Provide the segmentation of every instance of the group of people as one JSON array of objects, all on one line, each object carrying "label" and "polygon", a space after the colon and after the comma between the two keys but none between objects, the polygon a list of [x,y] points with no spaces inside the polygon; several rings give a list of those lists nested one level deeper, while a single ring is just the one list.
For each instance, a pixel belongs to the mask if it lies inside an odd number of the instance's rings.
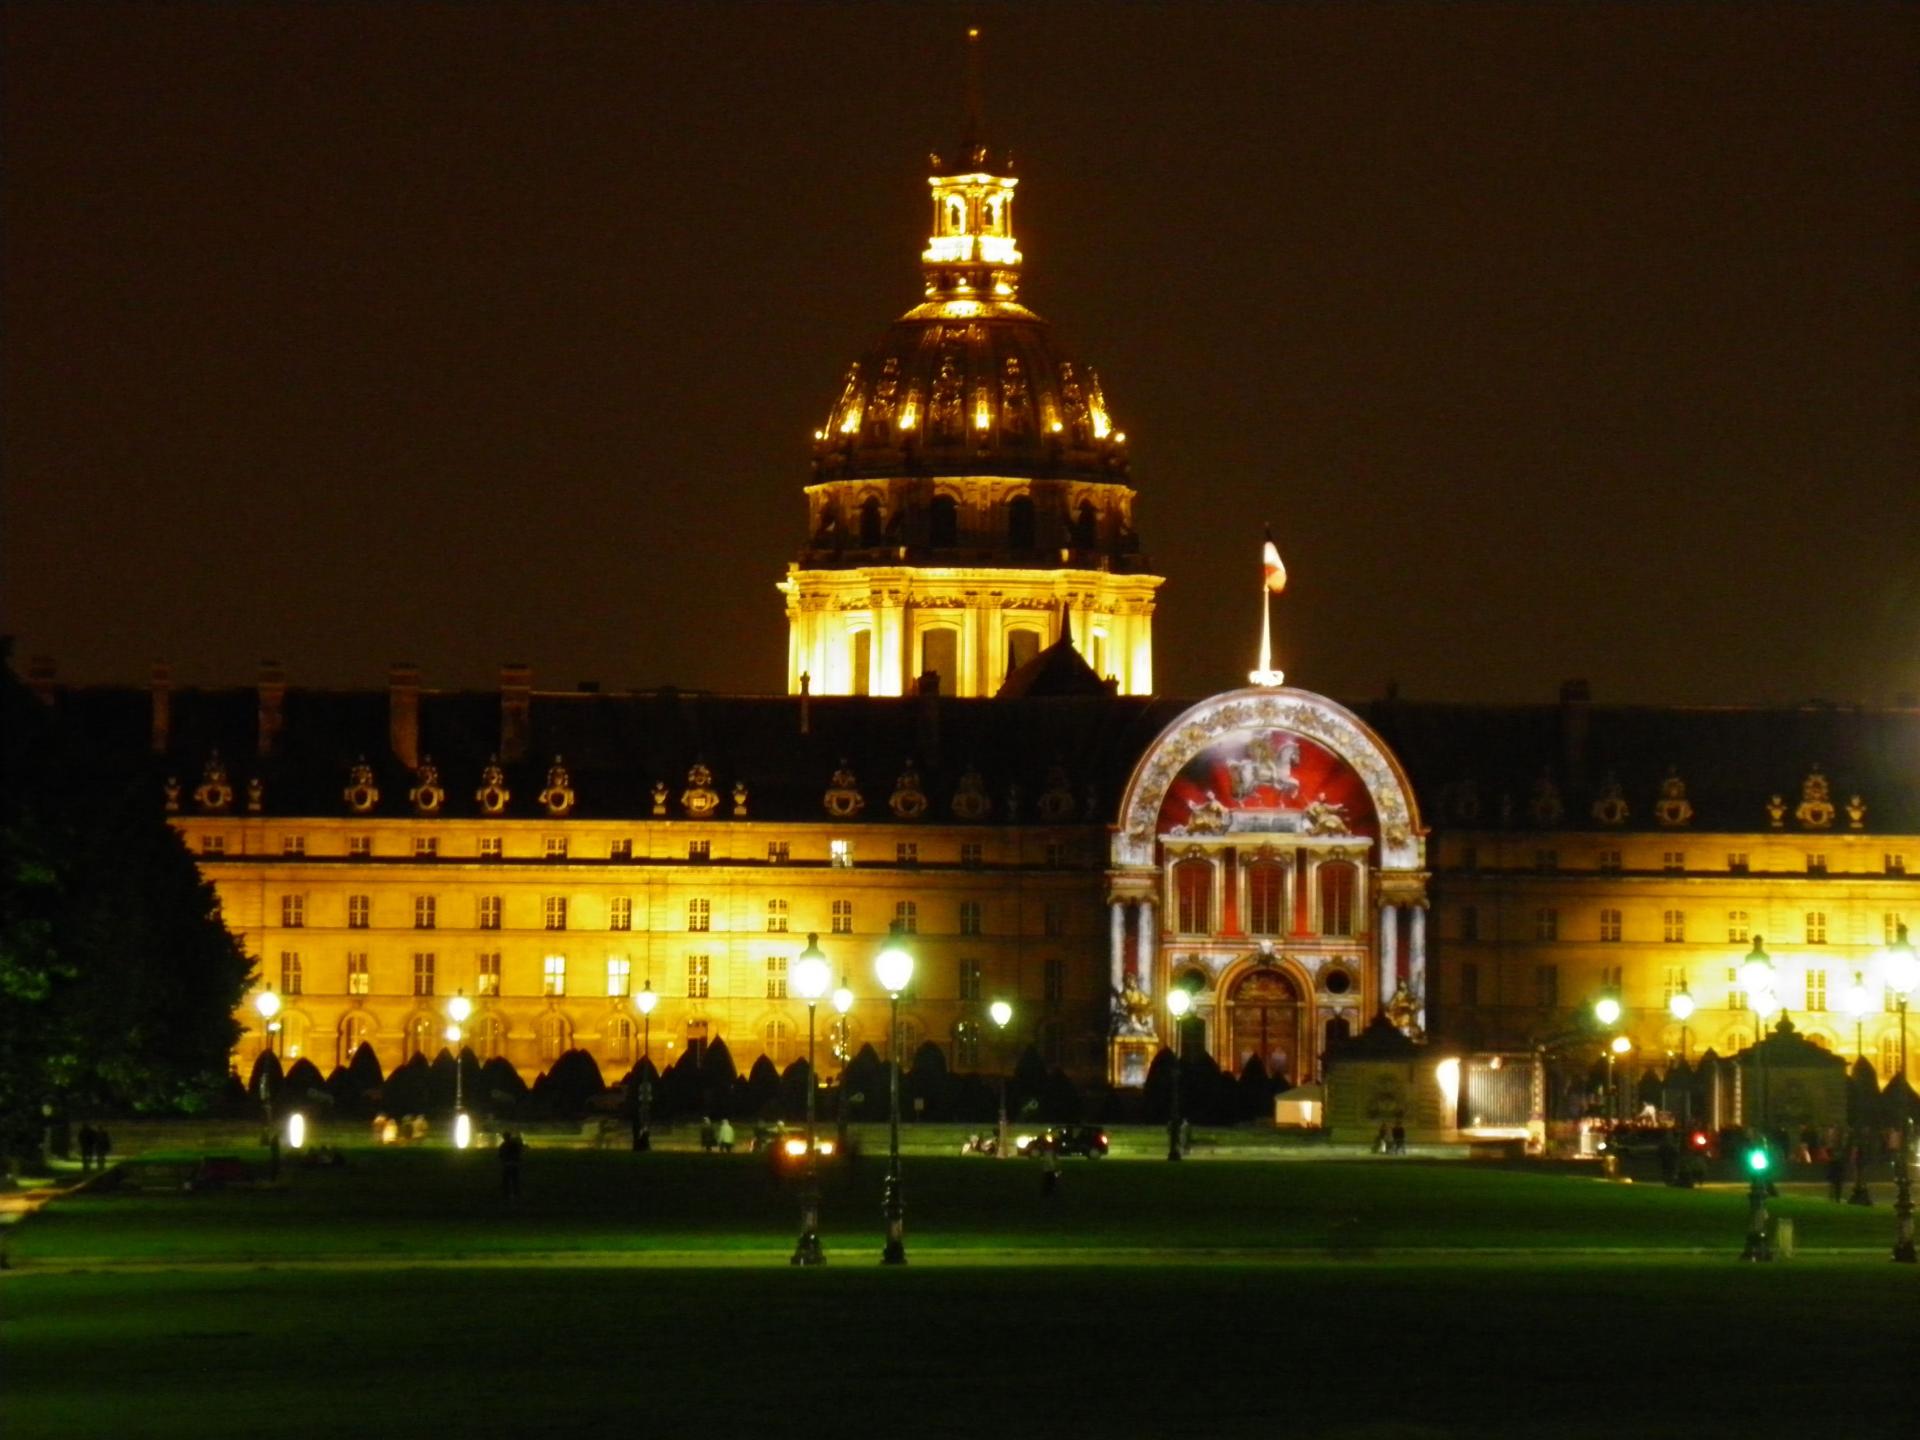
[{"label": "group of people", "polygon": [[82,1164],[83,1173],[97,1169],[104,1172],[107,1167],[112,1140],[104,1127],[97,1129],[90,1124],[83,1124],[77,1136]]},{"label": "group of people", "polygon": [[716,1148],[722,1153],[731,1153],[736,1142],[735,1130],[728,1118],[722,1117],[717,1124],[709,1117],[702,1117],[700,1129],[700,1142],[703,1153],[712,1153]]},{"label": "group of people", "polygon": [[1405,1155],[1407,1151],[1407,1139],[1405,1125],[1397,1119],[1389,1126],[1384,1120],[1380,1125],[1372,1146],[1373,1153],[1384,1155]]}]

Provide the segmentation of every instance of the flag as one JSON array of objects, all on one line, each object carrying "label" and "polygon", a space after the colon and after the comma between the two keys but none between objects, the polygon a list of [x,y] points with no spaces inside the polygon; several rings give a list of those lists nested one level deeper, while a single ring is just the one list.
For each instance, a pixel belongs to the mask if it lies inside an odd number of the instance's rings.
[{"label": "flag", "polygon": [[1284,591],[1287,581],[1286,571],[1272,537],[1270,528],[1268,528],[1262,553],[1265,589],[1270,593],[1278,594]]}]

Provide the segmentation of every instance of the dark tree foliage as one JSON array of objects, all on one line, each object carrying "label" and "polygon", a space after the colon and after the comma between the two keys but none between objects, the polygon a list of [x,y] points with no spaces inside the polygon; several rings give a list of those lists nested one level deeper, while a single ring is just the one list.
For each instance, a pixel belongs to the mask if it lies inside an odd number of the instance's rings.
[{"label": "dark tree foliage", "polygon": [[903,1106],[906,1114],[931,1121],[943,1121],[950,1118],[950,1077],[945,1055],[940,1046],[929,1040],[919,1047],[903,1080]]},{"label": "dark tree foliage", "polygon": [[734,1119],[735,1085],[738,1074],[729,1049],[723,1038],[715,1037],[705,1046],[698,1070],[700,1084],[702,1113],[718,1119],[724,1116]]},{"label": "dark tree foliage", "polygon": [[540,1092],[542,1100],[557,1114],[576,1117],[583,1113],[590,1101],[602,1094],[606,1087],[597,1063],[587,1051],[575,1049],[562,1054],[544,1078],[546,1083]]},{"label": "dark tree foliage", "polygon": [[396,1117],[424,1113],[431,1107],[431,1068],[424,1055],[416,1053],[389,1075],[382,1089],[381,1107],[385,1114]]},{"label": "dark tree foliage", "polygon": [[780,1088],[780,1075],[772,1061],[763,1054],[754,1061],[745,1080],[738,1085],[732,1113],[737,1118],[772,1119],[777,1111]]},{"label": "dark tree foliage", "polygon": [[1241,1118],[1249,1120],[1271,1119],[1273,1113],[1272,1100],[1278,1086],[1276,1080],[1270,1079],[1261,1058],[1251,1054],[1241,1072],[1238,1083],[1238,1108]]},{"label": "dark tree foliage", "polygon": [[252,964],[220,919],[216,898],[162,812],[158,776],[118,774],[59,729],[56,712],[33,698],[9,667],[0,672],[0,989],[0,1125],[9,1154],[30,1150],[37,1141],[42,1106],[202,1111],[217,1100],[238,1033],[235,1016]]},{"label": "dark tree foliage", "polygon": [[[807,1093],[811,1080],[811,1073],[805,1058],[793,1061],[780,1076],[778,1103],[779,1118],[795,1121],[804,1120]],[[821,1102],[816,1098],[817,1108]]]},{"label": "dark tree foliage", "polygon": [[277,1102],[284,1087],[284,1072],[278,1056],[270,1051],[262,1051],[255,1059],[247,1081],[247,1093],[256,1100]]},{"label": "dark tree foliage", "polygon": [[872,1044],[864,1044],[849,1061],[842,1073],[840,1082],[846,1093],[849,1117],[868,1120],[885,1119],[887,1112],[887,1068]]},{"label": "dark tree foliage", "polygon": [[334,1098],[319,1070],[310,1059],[301,1056],[287,1069],[281,1087],[281,1102],[284,1107],[304,1109],[310,1113],[317,1107],[330,1111],[334,1104]]},{"label": "dark tree foliage", "polygon": [[1862,1055],[1850,1067],[1847,1078],[1847,1110],[1849,1126],[1857,1130],[1873,1126],[1879,1110],[1880,1088],[1875,1067]]},{"label": "dark tree foliage", "polygon": [[527,1098],[528,1087],[515,1068],[503,1057],[495,1056],[483,1064],[478,1073],[476,1092],[483,1099],[475,1102],[492,1111],[511,1111]]},{"label": "dark tree foliage", "polygon": [[1009,1113],[1018,1117],[1030,1116],[1036,1112],[1046,1086],[1047,1067],[1037,1049],[1030,1044],[1022,1053],[1009,1080]]},{"label": "dark tree foliage", "polygon": [[1062,1069],[1056,1068],[1048,1072],[1039,1099],[1039,1117],[1050,1123],[1070,1123],[1082,1119],[1082,1099],[1077,1088]]}]

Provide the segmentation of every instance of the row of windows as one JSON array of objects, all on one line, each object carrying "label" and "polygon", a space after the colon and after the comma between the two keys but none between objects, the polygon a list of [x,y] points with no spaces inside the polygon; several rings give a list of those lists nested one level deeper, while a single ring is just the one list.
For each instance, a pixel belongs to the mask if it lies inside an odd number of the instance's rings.
[{"label": "row of windows", "polygon": [[[1085,864],[1086,848],[1069,841],[1044,842],[1043,863],[1049,868],[1077,868]],[[829,840],[829,862],[836,867],[849,868],[855,864],[855,842],[848,837]],[[411,855],[417,859],[439,859],[443,853],[438,835],[411,836]],[[962,841],[954,853],[957,863],[974,868],[985,863],[983,842]],[[542,853],[547,860],[571,859],[570,836],[545,836]],[[919,841],[896,841],[894,847],[894,864],[915,866],[922,861]],[[713,861],[712,839],[694,838],[687,841],[686,860],[697,864]],[[479,836],[475,853],[479,859],[505,859],[503,839],[497,836]],[[227,835],[205,832],[198,839],[202,856],[226,856]],[[791,862],[791,842],[787,840],[766,841],[766,862],[776,864]],[[306,857],[306,836],[283,835],[280,854],[289,857]],[[348,838],[349,858],[371,858],[372,836],[356,835]],[[611,840],[608,859],[631,860],[634,856],[632,839]]]},{"label": "row of windows", "polygon": [[[1593,868],[1602,873],[1622,873],[1624,852],[1616,848],[1595,851]],[[1537,847],[1533,854],[1533,869],[1542,872],[1556,872],[1562,868],[1559,849],[1551,847]],[[1677,849],[1661,851],[1661,870],[1670,873],[1686,873],[1689,869],[1689,852]],[[1907,856],[1902,852],[1884,852],[1881,858],[1882,874],[1903,877],[1907,872]],[[1750,851],[1731,851],[1726,853],[1724,870],[1732,874],[1751,874]],[[1806,874],[1823,875],[1830,873],[1828,852],[1806,852],[1803,856]],[[1469,845],[1461,847],[1457,853],[1456,868],[1474,872],[1480,868],[1478,847]],[[1695,854],[1696,863],[1705,866]]]},{"label": "row of windows", "polygon": [[[1533,911],[1533,938],[1537,941],[1556,941],[1562,938],[1561,913],[1557,907],[1539,907]],[[1618,908],[1602,908],[1598,913],[1596,940],[1605,943],[1621,942],[1625,937],[1624,913]],[[1661,912],[1660,937],[1663,943],[1685,943],[1688,939],[1688,913],[1679,909],[1667,909]],[[1829,912],[1809,910],[1802,915],[1802,943],[1815,946],[1829,943]],[[1728,943],[1747,944],[1753,937],[1749,911],[1736,909],[1727,912],[1726,933]],[[1457,916],[1457,937],[1467,942],[1481,939],[1479,906],[1461,906]],[[1893,944],[1903,917],[1897,912],[1887,912],[1882,916],[1883,943]]]},{"label": "row of windows", "polygon": [[[1241,923],[1246,934],[1277,937],[1293,930],[1287,911],[1288,880],[1294,867],[1287,862],[1260,860],[1242,865],[1244,905]],[[1176,931],[1187,936],[1215,933],[1214,898],[1216,867],[1213,861],[1195,858],[1181,861],[1173,866],[1174,916]],[[1321,863],[1316,869],[1317,934],[1335,937],[1354,935],[1358,867],[1343,861]]]},{"label": "row of windows", "polygon": [[[438,955],[433,952],[414,952],[411,958],[411,994],[425,998],[439,993]],[[289,997],[305,995],[306,964],[300,952],[282,951],[279,957],[279,991]],[[686,996],[694,1000],[711,997],[712,957],[705,953],[686,957]],[[982,1000],[985,968],[977,958],[956,961],[956,989],[960,1000]],[[606,998],[626,998],[632,994],[632,963],[627,957],[608,957],[604,969]],[[568,959],[562,954],[542,957],[542,996],[563,997],[568,994]],[[475,993],[483,997],[500,995],[501,956],[495,951],[477,956]],[[780,954],[764,959],[765,999],[788,999],[789,958]],[[349,952],[345,965],[345,994],[357,996],[370,995],[369,956],[364,952]],[[1066,961],[1055,956],[1043,962],[1043,997],[1056,1004],[1066,998]],[[918,993],[917,984],[908,993]]]},{"label": "row of windows", "polygon": [[[1804,971],[1801,1003],[1786,1008],[1812,1013],[1826,1012],[1830,1004],[1830,971],[1817,967]],[[1560,1004],[1560,968],[1555,964],[1534,966],[1534,1003],[1543,1008],[1557,1008]],[[1689,994],[1700,1004],[1704,997],[1692,989],[1686,967],[1667,966],[1663,968],[1660,1003],[1663,1007],[1682,991]],[[1480,966],[1468,961],[1457,968],[1459,1002],[1465,1007],[1481,1004]],[[1749,1009],[1750,998],[1740,985],[1737,965],[1726,969],[1725,1009],[1736,1011]],[[1597,990],[1619,990],[1624,976],[1620,967],[1610,967],[1601,971]],[[1887,989],[1874,998],[1886,1014],[1898,1012],[1898,992]],[[1786,1002],[1785,994],[1775,994],[1778,1001]]]},{"label": "row of windows", "polygon": [[[476,929],[502,930],[504,903],[502,896],[481,896],[476,901]],[[307,918],[307,896],[289,893],[280,898],[280,924],[283,929],[305,928]],[[984,934],[984,902],[964,899],[958,903],[957,928],[960,935]],[[569,902],[566,896],[543,897],[543,927],[550,932],[569,929]],[[438,929],[438,896],[420,895],[412,898],[413,929],[424,930]],[[765,933],[784,934],[790,932],[790,901],[772,897],[765,902]],[[712,929],[712,901],[706,898],[692,898],[687,901],[687,931],[701,934]],[[347,924],[350,929],[371,928],[371,896],[357,894],[347,897]],[[633,899],[616,896],[609,901],[609,931],[633,930]],[[836,898],[830,905],[831,934],[853,934],[853,900]],[[919,902],[903,900],[894,905],[892,921],[904,933],[918,933]],[[1043,907],[1043,933],[1060,936],[1066,929],[1065,905],[1049,901]]]}]

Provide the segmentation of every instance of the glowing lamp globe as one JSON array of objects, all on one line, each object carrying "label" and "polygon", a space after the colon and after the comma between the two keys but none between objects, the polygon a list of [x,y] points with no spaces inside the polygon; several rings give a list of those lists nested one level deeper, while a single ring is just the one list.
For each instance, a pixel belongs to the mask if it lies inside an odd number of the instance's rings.
[{"label": "glowing lamp globe", "polygon": [[1690,1019],[1696,1011],[1696,1003],[1690,993],[1682,989],[1668,999],[1668,1010],[1674,1020],[1684,1022]]},{"label": "glowing lamp globe", "polygon": [[1857,974],[1854,979],[1844,990],[1840,998],[1840,1007],[1842,1012],[1859,1021],[1872,1009],[1872,996]]},{"label": "glowing lamp globe", "polygon": [[282,1003],[280,997],[270,989],[265,989],[256,996],[254,1004],[257,1011],[264,1020],[270,1021],[279,1013]]},{"label": "glowing lamp globe", "polygon": [[1181,987],[1175,987],[1168,992],[1167,1003],[1169,1012],[1177,1020],[1187,1015],[1191,1009],[1192,999],[1191,993]]},{"label": "glowing lamp globe", "polygon": [[1763,949],[1760,937],[1755,936],[1753,949],[1739,966],[1738,975],[1742,988],[1753,994],[1773,991],[1774,971],[1770,958]]},{"label": "glowing lamp globe", "polygon": [[463,1025],[472,1015],[472,1003],[461,991],[448,1001],[447,1014],[456,1025]]},{"label": "glowing lamp globe", "polygon": [[1610,995],[1599,998],[1594,1004],[1594,1014],[1602,1025],[1612,1025],[1618,1022],[1622,1013],[1622,1007],[1618,999]]},{"label": "glowing lamp globe", "polygon": [[653,1012],[657,1005],[659,996],[652,990],[650,980],[639,994],[635,996],[634,1004],[643,1016],[650,1016]]},{"label": "glowing lamp globe", "polygon": [[1754,1013],[1764,1020],[1776,1013],[1781,1007],[1777,996],[1771,990],[1764,990],[1752,995],[1750,1002]]},{"label": "glowing lamp globe", "polygon": [[456,1024],[450,1024],[445,1027],[443,1034],[444,1039],[451,1045],[458,1045],[462,1036],[462,1031],[460,1026]]},{"label": "glowing lamp globe", "polygon": [[1920,985],[1920,957],[1909,940],[1907,927],[1903,924],[1898,926],[1896,942],[1882,950],[1880,957],[1883,973],[1887,986],[1898,994],[1906,995]]},{"label": "glowing lamp globe", "polygon": [[1003,1000],[995,1000],[989,1007],[989,1015],[995,1025],[1003,1029],[1010,1023],[1013,1013],[1012,1005]]},{"label": "glowing lamp globe", "polygon": [[875,960],[875,972],[881,986],[892,996],[897,996],[907,988],[912,979],[914,968],[914,957],[896,938],[882,950]]},{"label": "glowing lamp globe", "polygon": [[842,983],[833,991],[832,1001],[834,1009],[843,1016],[849,1012],[854,1002],[854,995],[850,988],[845,984],[843,979]]},{"label": "glowing lamp globe", "polygon": [[826,994],[831,978],[830,969],[824,955],[817,946],[817,935],[809,934],[807,946],[793,964],[791,977],[793,988],[798,997],[812,1004]]},{"label": "glowing lamp globe", "polygon": [[287,1144],[291,1150],[301,1150],[306,1142],[306,1122],[303,1112],[295,1111],[288,1116],[286,1127]]},{"label": "glowing lamp globe", "polygon": [[1613,1038],[1609,1047],[1614,1055],[1623,1056],[1632,1050],[1634,1044],[1625,1034]]}]

